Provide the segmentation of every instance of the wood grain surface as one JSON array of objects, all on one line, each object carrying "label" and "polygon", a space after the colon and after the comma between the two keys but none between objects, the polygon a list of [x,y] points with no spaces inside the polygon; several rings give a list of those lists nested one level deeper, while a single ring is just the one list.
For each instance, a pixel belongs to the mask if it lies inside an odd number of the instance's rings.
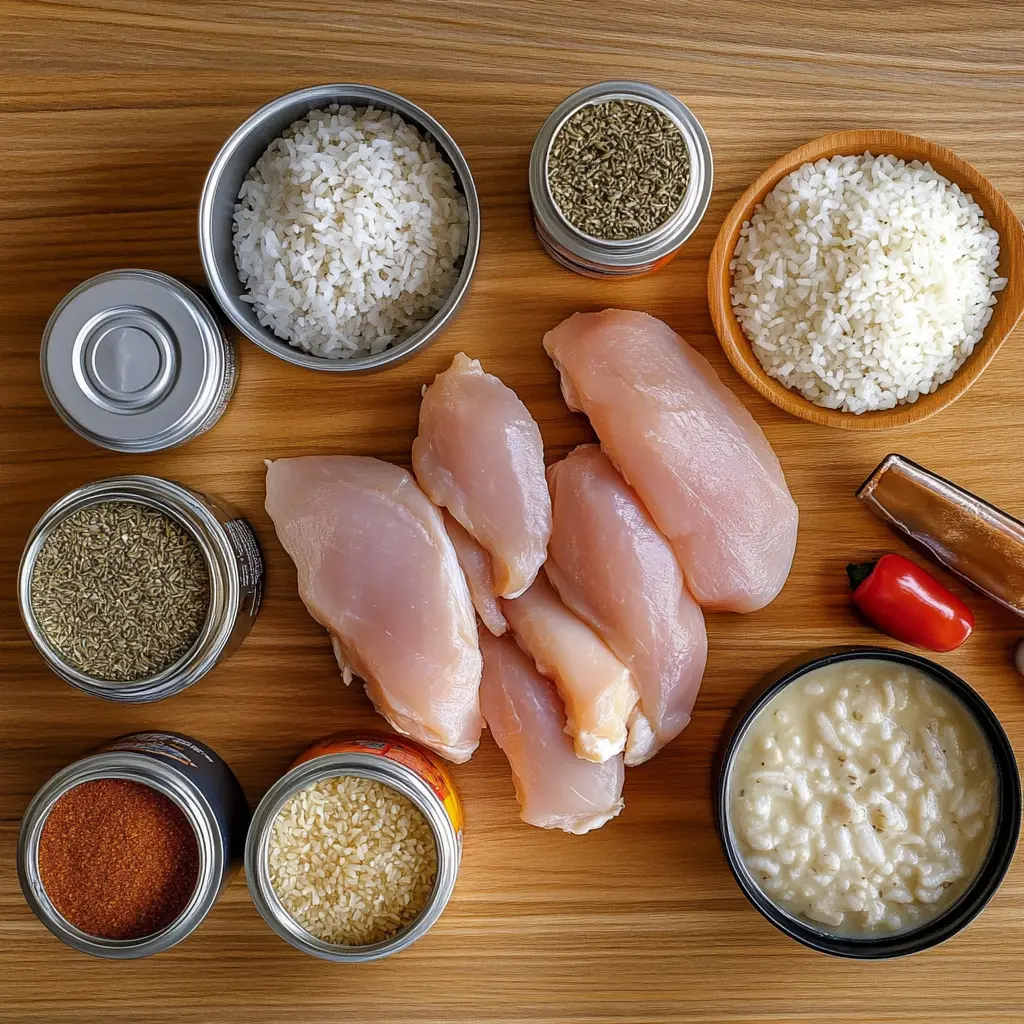
[{"label": "wood grain surface", "polygon": [[[273,0],[230,2],[0,0],[0,696],[0,1020],[44,1022],[520,1022],[983,1022],[1024,1020],[1024,853],[983,917],[945,946],[903,961],[865,964],[830,959],[797,946],[754,913],[728,873],[711,823],[712,757],[731,711],[743,693],[776,663],[816,645],[879,640],[850,613],[843,564],[899,546],[852,498],[856,486],[888,451],[897,450],[1020,515],[1024,426],[1022,333],[1018,328],[974,389],[938,417],[889,435],[840,432],[792,418],[761,398],[732,371],[713,334],[705,292],[708,255],[725,213],[765,166],[802,142],[838,129],[891,128],[932,138],[974,164],[1024,212],[1024,8],[1011,2],[843,3],[723,0],[707,5],[432,0],[364,5]],[[72,952],[47,933],[24,906],[13,867],[19,818],[34,792],[53,772],[119,732],[166,726],[207,739],[235,768],[253,805],[300,749],[329,730],[377,723],[362,693],[343,690],[327,639],[298,601],[294,574],[263,509],[263,458],[339,451],[408,463],[420,387],[463,349],[516,389],[538,419],[551,460],[590,437],[586,424],[565,410],[541,335],[570,312],[614,305],[636,307],[669,321],[708,357],[764,427],[784,466],[803,520],[790,584],[770,607],[751,616],[709,615],[710,662],[692,725],[667,751],[627,776],[625,813],[601,831],[579,839],[520,824],[506,762],[487,737],[471,763],[454,769],[467,809],[465,858],[454,900],[432,933],[402,956],[370,966],[331,966],[291,950],[262,924],[238,875],[198,932],[172,951],[142,962],[105,963]],[[345,381],[292,367],[241,341],[241,383],[226,416],[209,434],[172,453],[124,457],[95,448],[66,429],[46,402],[38,375],[38,339],[51,309],[74,283],[102,270],[137,265],[201,280],[195,213],[204,172],[224,138],[260,103],[297,87],[333,80],[368,82],[401,92],[436,115],[467,152],[482,199],[484,245],[472,295],[457,323],[430,351],[381,376]],[[39,514],[72,486],[124,471],[162,474],[231,500],[253,519],[269,560],[267,599],[259,622],[239,652],[190,691],[154,706],[120,707],[77,693],[46,670],[20,625],[13,581],[23,542]],[[546,259],[532,235],[525,174],[532,138],[552,106],[582,84],[625,75],[652,81],[677,93],[703,121],[715,152],[716,189],[704,224],[668,269],[639,281],[589,282]],[[1024,749],[1024,683],[1010,665],[1021,621],[971,594],[978,635],[942,662],[967,677],[990,702],[1019,749]]]}]

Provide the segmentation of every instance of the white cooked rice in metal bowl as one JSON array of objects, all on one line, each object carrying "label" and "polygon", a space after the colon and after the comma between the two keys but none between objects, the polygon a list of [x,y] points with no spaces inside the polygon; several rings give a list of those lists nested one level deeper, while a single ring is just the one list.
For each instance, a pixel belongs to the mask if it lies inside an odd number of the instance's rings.
[{"label": "white cooked rice in metal bowl", "polygon": [[819,406],[858,413],[912,403],[952,378],[982,337],[1005,280],[998,276],[999,238],[972,197],[926,164],[866,153],[860,156],[837,156],[804,165],[779,182],[743,225],[731,265],[733,311],[766,373]]},{"label": "white cooked rice in metal bowl", "polygon": [[450,166],[416,127],[390,111],[333,104],[298,121],[270,145],[244,179],[234,211],[234,248],[239,277],[247,289],[241,300],[252,304],[259,322],[293,346],[326,358],[344,359],[381,352],[414,334],[441,308],[457,282],[468,241],[469,209]]}]

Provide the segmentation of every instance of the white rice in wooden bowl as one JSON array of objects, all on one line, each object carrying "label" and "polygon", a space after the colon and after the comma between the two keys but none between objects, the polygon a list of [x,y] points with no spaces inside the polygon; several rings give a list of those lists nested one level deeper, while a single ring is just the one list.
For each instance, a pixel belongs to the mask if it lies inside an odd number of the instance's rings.
[{"label": "white rice in wooden bowl", "polygon": [[861,156],[838,156],[804,165],[783,179],[744,223],[731,265],[733,312],[767,373],[819,406],[858,413],[912,403],[952,378],[980,341],[1005,280],[998,276],[999,238],[972,197],[926,164],[866,153]]},{"label": "white rice in wooden bowl", "polygon": [[270,834],[267,863],[273,889],[287,912],[303,929],[322,941],[345,945],[366,945],[387,939],[409,924],[421,913],[433,889],[437,871],[437,851],[432,829],[422,812],[409,799],[383,783],[352,776],[341,776],[322,780],[296,793],[281,809]]},{"label": "white rice in wooden bowl", "polygon": [[392,112],[332,104],[298,121],[270,145],[244,179],[234,211],[234,250],[239,275],[259,322],[293,346],[326,358],[344,359],[383,351],[412,335],[440,309],[457,282],[468,241],[468,207],[451,168],[418,128]]}]

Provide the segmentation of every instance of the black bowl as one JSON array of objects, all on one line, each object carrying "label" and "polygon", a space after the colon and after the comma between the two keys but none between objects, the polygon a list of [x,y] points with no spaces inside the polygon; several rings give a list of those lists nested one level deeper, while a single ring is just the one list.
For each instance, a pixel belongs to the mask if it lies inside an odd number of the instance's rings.
[{"label": "black bowl", "polygon": [[[717,771],[716,824],[727,862],[739,885],[753,906],[778,929],[808,947],[835,956],[865,960],[894,958],[932,948],[965,928],[982,910],[999,887],[1012,860],[1021,826],[1022,792],[1016,761],[1010,741],[992,710],[972,687],[942,666],[914,654],[879,647],[843,647],[820,652],[811,660],[795,659],[779,667],[755,688],[737,711],[719,753]],[[734,757],[754,718],[782,689],[813,670],[836,663],[865,658],[889,661],[919,669],[952,692],[973,716],[992,749],[998,780],[998,806],[993,838],[984,863],[964,893],[949,908],[925,924],[909,931],[869,938],[856,938],[835,934],[798,919],[779,908],[748,874],[736,849],[728,825],[727,784]]]}]

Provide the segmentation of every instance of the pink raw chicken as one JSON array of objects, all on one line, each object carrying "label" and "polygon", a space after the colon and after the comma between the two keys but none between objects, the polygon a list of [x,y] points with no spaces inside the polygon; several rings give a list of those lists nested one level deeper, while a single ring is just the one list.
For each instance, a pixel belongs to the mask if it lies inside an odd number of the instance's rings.
[{"label": "pink raw chicken", "polygon": [[545,571],[565,604],[596,631],[631,672],[641,699],[630,720],[625,762],[627,766],[643,763],[683,730],[689,721],[706,663],[707,641],[702,612],[687,589],[670,545],[654,525],[635,494],[595,444],[579,447],[547,471],[553,504],[553,531]]},{"label": "pink raw chicken", "polygon": [[610,309],[600,313],[576,313],[545,336],[544,347],[561,373],[563,395],[571,409],[586,413],[606,453],[636,491],[660,530],[670,540],[693,594],[702,606],[749,613],[770,603],[786,582],[795,550],[798,514],[774,451],[751,415],[719,379],[710,364],[664,323],[643,313]]},{"label": "pink raw chicken", "polygon": [[497,597],[516,597],[530,586],[545,558],[551,526],[550,501],[544,477],[543,443],[536,423],[518,396],[496,377],[484,372],[478,362],[459,353],[448,370],[438,375],[422,396],[418,435],[412,446],[412,462],[419,483],[434,503],[445,508],[491,556]]},{"label": "pink raw chicken", "polygon": [[332,456],[283,459],[268,464],[266,506],[282,543],[297,567],[299,592],[312,616],[329,631],[347,683],[353,672],[360,676],[376,709],[396,729],[458,763],[468,760],[478,744],[482,725],[479,698],[481,663],[476,624],[466,583],[438,511],[405,470],[374,458]]},{"label": "pink raw chicken", "polygon": [[485,719],[498,746],[505,752],[510,764],[523,821],[541,828],[557,828],[578,835],[599,827],[622,811],[623,761],[621,754],[599,764],[576,757],[571,739],[564,732],[565,712],[553,684],[538,673],[530,660],[509,637],[496,638],[486,633],[481,636],[484,664],[481,697]]},{"label": "pink raw chicken", "polygon": [[443,514],[445,527],[452,542],[467,581],[473,604],[482,622],[488,630],[497,636],[503,635],[508,627],[495,592],[492,564],[488,554],[446,510]]},{"label": "pink raw chicken", "polygon": [[541,674],[554,681],[565,706],[567,717],[566,731],[573,739],[577,757],[601,763],[624,751],[627,735],[626,723],[637,702],[637,693],[628,670],[594,631],[563,604],[542,571],[526,593],[514,600],[504,602],[505,617],[519,646],[532,658]]}]

